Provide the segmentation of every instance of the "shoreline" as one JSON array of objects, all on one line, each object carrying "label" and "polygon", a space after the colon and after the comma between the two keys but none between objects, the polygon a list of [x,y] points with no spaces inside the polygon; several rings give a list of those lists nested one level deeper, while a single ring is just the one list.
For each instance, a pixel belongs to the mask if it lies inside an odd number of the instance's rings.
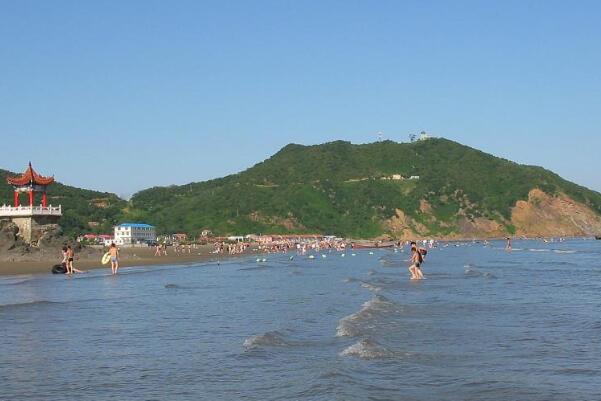
[{"label": "shoreline", "polygon": [[[194,263],[227,260],[234,258],[248,256],[255,254],[266,254],[262,252],[257,252],[254,247],[240,254],[219,254],[211,253],[212,247],[206,245],[193,250],[193,253],[173,253],[172,249],[168,256],[154,256],[154,248],[121,248],[120,253],[119,267],[124,267],[174,265],[184,265]],[[0,261],[0,277],[36,274],[52,274],[51,267],[61,262],[58,257],[54,260],[16,261]],[[89,255],[79,259],[77,254],[74,267],[81,270],[110,269],[110,264],[102,266],[100,259],[103,253],[100,252],[96,255]],[[439,242],[455,243],[460,242],[504,241],[506,238],[472,238],[468,239],[455,239],[435,240]],[[529,238],[519,238],[513,237],[512,240],[529,241],[541,240],[545,237]],[[567,240],[572,239],[590,239],[594,241],[594,237],[586,236],[579,236],[575,237],[563,237]],[[363,248],[366,249],[391,249],[382,247]]]},{"label": "shoreline", "polygon": [[[182,265],[200,262],[207,262],[228,259],[240,256],[249,256],[251,252],[236,255],[222,254],[215,254],[208,252],[204,246],[200,248],[196,249],[194,253],[178,254],[171,252],[166,256],[154,256],[154,248],[124,248],[120,250],[119,267],[153,266],[168,265]],[[0,277],[21,275],[26,274],[52,274],[51,269],[53,265],[60,264],[59,257],[54,260],[18,261],[11,262],[9,261],[0,261]],[[102,269],[106,269],[110,270],[110,264],[102,265],[100,259],[103,254],[99,252],[96,259],[92,256],[79,259],[77,255],[74,263],[74,267],[84,271]]]}]

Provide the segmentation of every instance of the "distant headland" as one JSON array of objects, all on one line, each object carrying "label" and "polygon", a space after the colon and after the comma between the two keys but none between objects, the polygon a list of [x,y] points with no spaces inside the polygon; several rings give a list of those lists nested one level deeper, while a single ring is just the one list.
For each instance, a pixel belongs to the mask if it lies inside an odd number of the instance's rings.
[{"label": "distant headland", "polygon": [[[357,238],[433,238],[450,239],[516,236],[591,236],[601,233],[601,194],[568,181],[541,167],[521,165],[442,138],[423,137],[410,143],[383,141],[357,145],[342,141],[310,146],[289,144],[271,157],[242,172],[213,180],[176,186],[150,188],[134,194],[129,202],[113,194],[76,188],[57,183],[48,187],[44,203],[62,206],[60,224],[64,233],[71,238],[88,233],[111,233],[114,226],[125,221],[135,221],[153,224],[159,233],[185,233],[190,237],[199,237],[203,231],[219,236],[257,234],[289,234],[318,233]],[[9,204],[14,196],[14,186],[6,180],[15,174],[0,169],[0,204]]]}]

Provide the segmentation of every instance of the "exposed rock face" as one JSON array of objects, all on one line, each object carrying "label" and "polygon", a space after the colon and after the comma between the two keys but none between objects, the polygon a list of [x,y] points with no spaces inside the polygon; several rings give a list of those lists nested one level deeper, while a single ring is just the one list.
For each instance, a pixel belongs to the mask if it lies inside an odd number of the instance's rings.
[{"label": "exposed rock face", "polygon": [[395,216],[389,219],[384,222],[385,228],[396,235],[394,236],[403,239],[409,239],[418,237],[427,234],[427,228],[407,215],[401,209],[395,209]]},{"label": "exposed rock face", "polygon": [[63,246],[70,244],[75,251],[77,258],[87,258],[91,257],[96,258],[101,251],[93,248],[85,248],[76,242],[74,243],[62,234],[62,228],[57,224],[50,224],[42,225],[37,228],[40,232],[38,243],[29,244],[24,241],[19,234],[19,227],[9,219],[0,220],[0,261],[31,261],[48,260],[49,262],[56,262],[60,261],[60,252]]},{"label": "exposed rock face", "polygon": [[[513,225],[516,230],[515,234],[519,236],[537,237],[552,236],[588,236],[601,234],[601,216],[587,206],[572,199],[565,194],[550,195],[538,189],[534,189],[529,192],[528,200],[519,200],[512,209],[511,220],[507,221],[499,216],[498,221],[487,219],[482,217],[474,218],[468,218],[461,211],[457,216],[453,233],[445,236],[446,239],[484,238],[497,238],[509,235],[506,226]],[[423,224],[417,222],[402,211],[397,209],[395,216],[385,221],[384,225],[386,229],[399,239],[426,238],[431,235]],[[431,206],[423,200],[420,204],[420,211],[430,221],[435,221],[434,215],[427,217],[431,212]]]},{"label": "exposed rock face", "polygon": [[49,224],[41,227],[41,234],[37,244],[38,248],[59,248],[63,246],[68,240],[63,234],[61,227],[57,224]]},{"label": "exposed rock face", "polygon": [[534,189],[529,194],[528,201],[518,201],[512,211],[512,223],[516,228],[516,234],[530,236],[578,236],[593,235],[601,233],[601,217],[584,204],[575,201],[566,195],[551,196],[538,189]]},{"label": "exposed rock face", "polygon": [[18,227],[12,221],[5,219],[0,220],[0,254],[8,251],[14,248],[17,242]]},{"label": "exposed rock face", "polygon": [[456,236],[458,238],[487,238],[502,237],[507,235],[506,227],[495,221],[480,217],[472,220],[463,217],[458,222],[459,231]]}]

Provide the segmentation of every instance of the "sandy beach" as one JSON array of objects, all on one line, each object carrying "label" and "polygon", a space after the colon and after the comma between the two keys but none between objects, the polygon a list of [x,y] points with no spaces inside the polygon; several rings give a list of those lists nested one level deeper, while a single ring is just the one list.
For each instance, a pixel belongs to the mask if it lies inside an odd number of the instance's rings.
[{"label": "sandy beach", "polygon": [[[175,253],[172,249],[168,249],[168,256],[154,256],[155,249],[150,247],[144,248],[124,248],[120,249],[120,267],[159,265],[167,265],[185,264],[204,261],[218,260],[231,257],[233,255],[215,254],[211,253],[213,247],[208,245],[192,249],[190,253]],[[44,273],[51,274],[51,267],[56,264],[60,263],[60,258],[58,255],[55,260],[27,261],[20,261],[10,262],[4,261],[0,262],[0,275],[10,275]],[[85,257],[76,255],[74,264],[75,268],[86,271],[86,270],[103,268],[110,269],[110,265],[101,265],[100,258],[102,253],[99,249],[97,257]]]}]

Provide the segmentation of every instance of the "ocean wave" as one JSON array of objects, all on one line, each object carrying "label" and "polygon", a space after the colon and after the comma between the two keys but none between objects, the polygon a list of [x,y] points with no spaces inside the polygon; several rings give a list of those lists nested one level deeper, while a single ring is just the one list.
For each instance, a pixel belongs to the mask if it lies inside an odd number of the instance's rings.
[{"label": "ocean wave", "polygon": [[372,340],[368,339],[363,339],[348,347],[342,351],[339,355],[342,356],[351,356],[358,357],[364,359],[376,359],[389,358],[393,356],[392,352],[376,342]]},{"label": "ocean wave", "polygon": [[197,286],[191,286],[172,283],[169,283],[165,285],[164,286],[165,289],[209,289],[218,288],[218,286],[210,284],[201,287]]},{"label": "ocean wave", "polygon": [[466,267],[464,273],[466,277],[482,277],[490,279],[494,279],[498,278],[492,273],[488,272],[483,272],[473,267]]},{"label": "ocean wave", "polygon": [[377,294],[374,298],[364,303],[359,311],[340,319],[336,331],[336,337],[354,337],[360,335],[363,331],[364,325],[368,322],[384,314],[393,312],[398,310],[398,306],[383,296]]},{"label": "ocean wave", "polygon": [[553,250],[554,253],[565,254],[572,254],[577,252],[574,250],[562,250],[557,249]]},{"label": "ocean wave", "polygon": [[264,264],[260,264],[262,265],[257,266],[242,268],[238,269],[238,271],[264,271],[271,266]]},{"label": "ocean wave", "polygon": [[261,347],[281,347],[290,345],[290,343],[284,339],[284,336],[278,331],[270,331],[263,334],[253,336],[249,337],[244,341],[243,346],[247,349],[253,349]]},{"label": "ocean wave", "polygon": [[20,285],[31,282],[32,281],[34,277],[31,275],[28,275],[24,276],[14,276],[12,277],[0,278],[0,285]]},{"label": "ocean wave", "polygon": [[382,290],[382,288],[377,286],[373,284],[368,282],[362,281],[361,283],[361,287],[365,288],[371,291],[378,292]]},{"label": "ocean wave", "polygon": [[45,300],[34,300],[36,301],[31,301],[19,303],[9,304],[4,304],[0,305],[0,309],[16,308],[20,307],[35,306],[42,306],[60,304],[62,303],[60,302]]}]

